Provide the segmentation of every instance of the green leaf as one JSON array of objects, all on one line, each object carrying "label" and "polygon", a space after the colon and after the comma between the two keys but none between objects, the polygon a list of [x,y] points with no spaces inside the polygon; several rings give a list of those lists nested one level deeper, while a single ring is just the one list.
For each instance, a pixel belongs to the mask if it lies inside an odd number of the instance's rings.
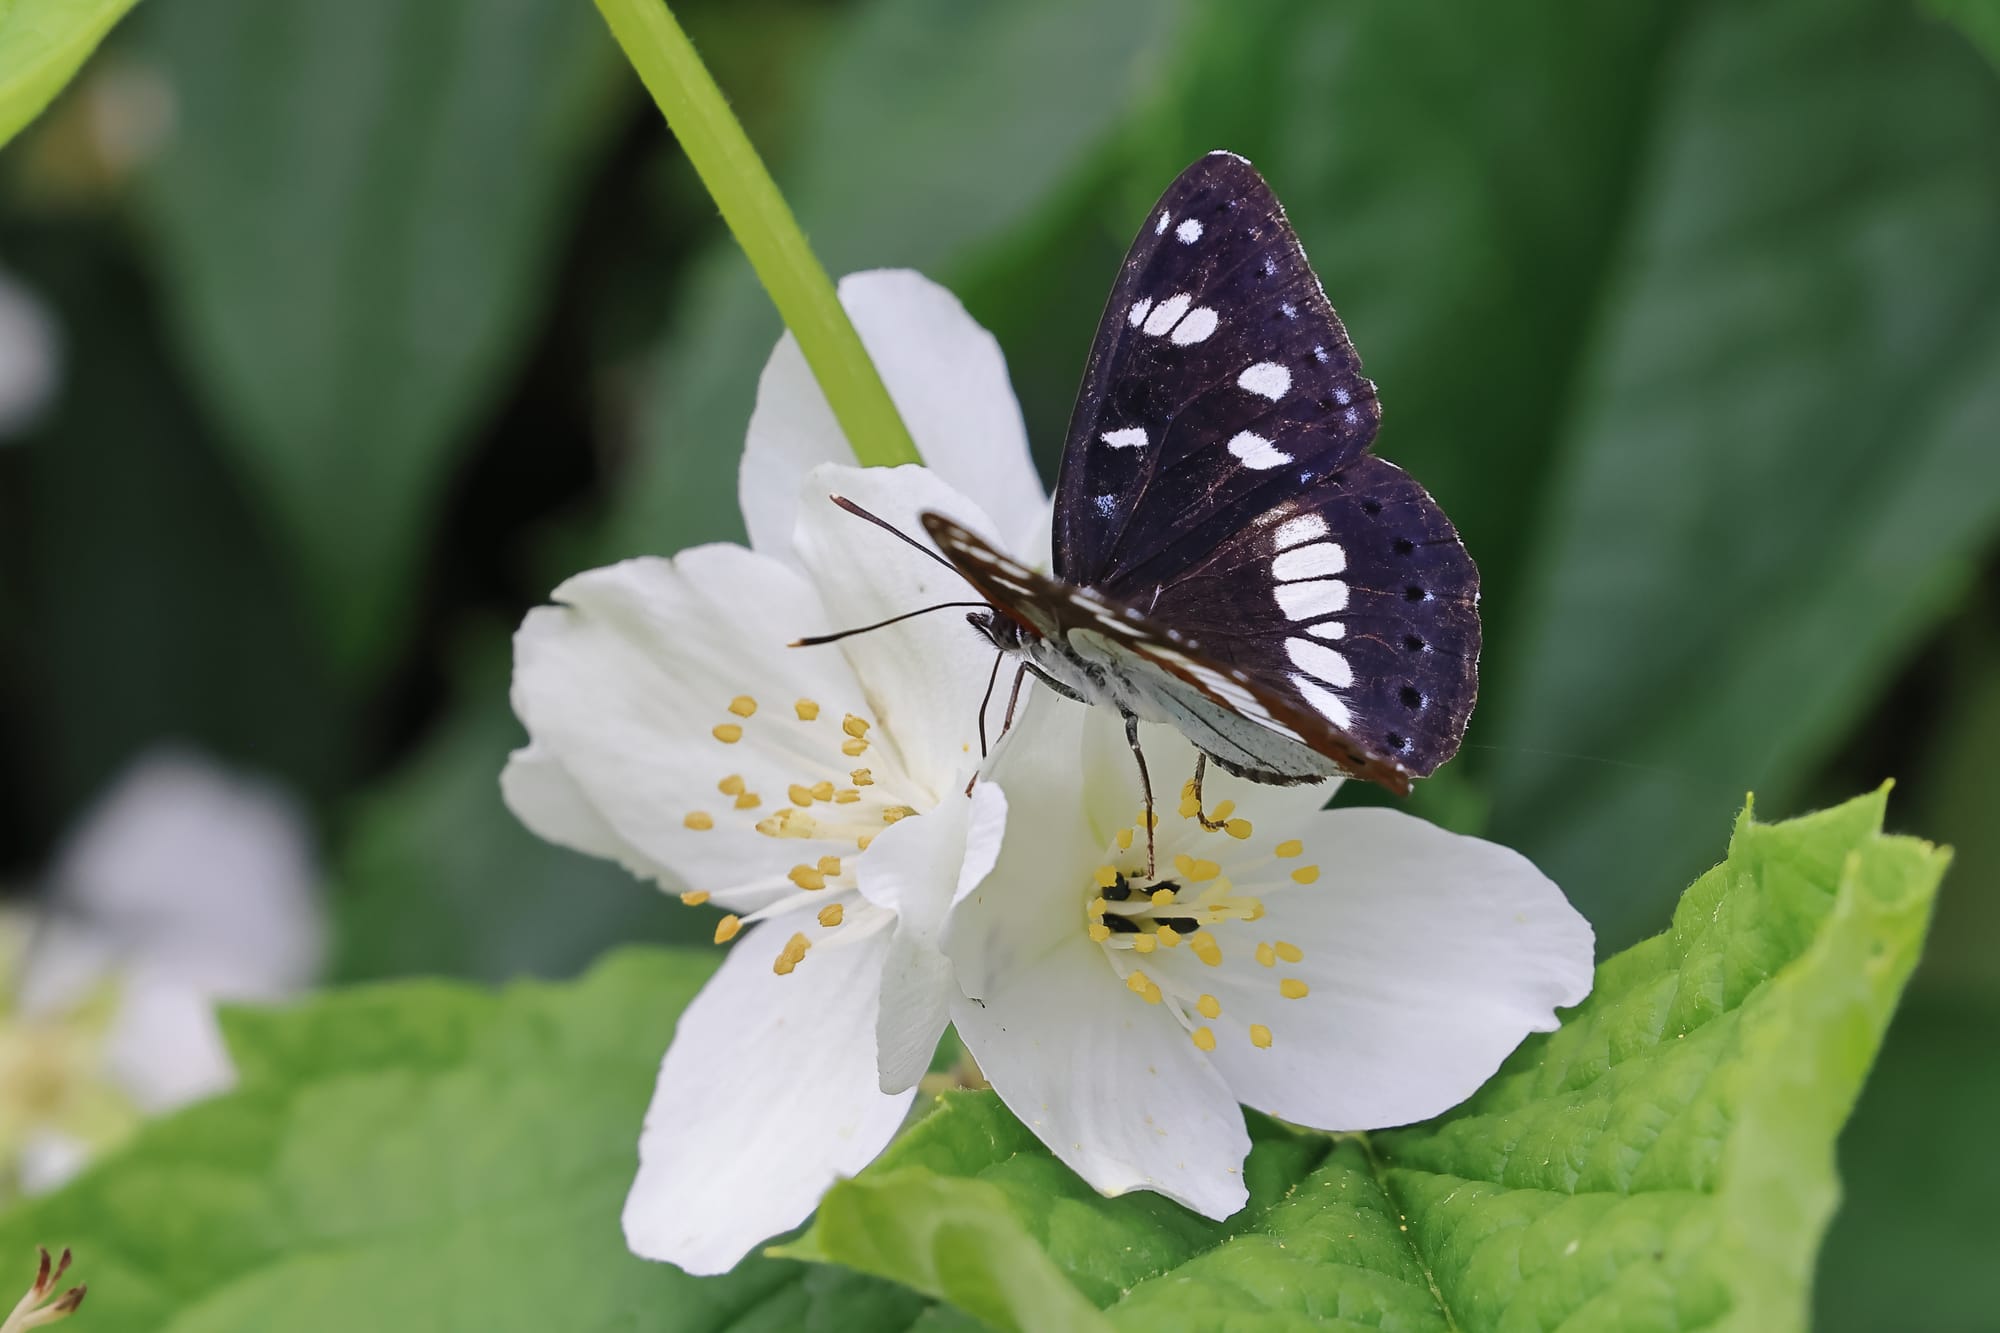
[{"label": "green leaf", "polygon": [[[1804,1327],[1814,1252],[1836,1201],[1832,1149],[1916,957],[1947,856],[1924,843],[1880,834],[1885,792],[1775,826],[1740,819],[1726,860],[1687,890],[1671,929],[1602,965],[1594,992],[1553,1035],[1532,1040],[1467,1104],[1427,1125],[1369,1136],[1307,1136],[1253,1117],[1249,1207],[1225,1223],[1206,1222],[1150,1194],[1099,1199],[988,1096],[954,1098],[823,1203],[819,1220],[792,1252],[896,1278],[1002,1328],[1033,1328],[1021,1311],[1065,1308],[1063,1286],[1091,1300],[1112,1326],[1136,1329],[1739,1329],[1764,1333]],[[1008,1265],[1004,1286],[984,1266],[1029,1240],[1050,1263]]]},{"label": "green leaf", "polygon": [[[1787,802],[1912,648],[1963,591],[2000,518],[2000,248],[2000,79],[1952,32],[1891,0],[1785,0],[1782,4],[1689,8],[1655,79],[1629,217],[1601,282],[1591,335],[1565,394],[1556,473],[1539,516],[1515,516],[1542,537],[1526,587],[1490,589],[1487,602],[1519,601],[1524,619],[1493,669],[1495,831],[1565,884],[1614,945],[1653,925],[1664,888],[1695,866],[1702,833],[1750,786]],[[1609,873],[1616,866],[1645,866],[1657,881]]]},{"label": "green leaf", "polygon": [[630,1256],[619,1232],[618,1213],[633,1170],[639,1122],[676,1015],[705,979],[712,959],[661,950],[615,955],[572,986],[522,984],[497,995],[443,982],[409,982],[336,994],[284,1011],[236,1011],[226,1025],[243,1076],[239,1091],[147,1127],[134,1143],[61,1192],[0,1219],[0,1254],[26,1255],[36,1243],[72,1245],[97,1333],[248,1333],[459,1328],[695,1331],[909,1327],[923,1315],[922,1299],[871,1280],[754,1258],[724,1278],[702,1280]]},{"label": "green leaf", "polygon": [[146,176],[142,204],[189,366],[212,405],[235,457],[295,554],[338,661],[355,675],[377,667],[401,639],[441,486],[531,332],[567,215],[628,82],[616,78],[618,57],[592,10],[566,0],[180,0],[148,10],[142,32],[177,94],[177,134]]},{"label": "green leaf", "polygon": [[[1005,242],[1100,153],[1127,111],[1143,70],[1175,30],[1182,7],[1130,0],[1080,7],[1053,0],[1011,0],[942,7],[922,0],[876,0],[855,12],[802,100],[795,139],[773,164],[784,192],[827,270],[835,275],[877,266],[916,267],[943,279]],[[725,244],[695,263],[653,373],[641,463],[623,490],[608,540],[609,553],[624,555],[742,537],[733,497],[741,444],[759,374],[781,330],[740,255]],[[1024,96],[1023,70],[1034,70],[1034,96]]]},{"label": "green leaf", "polygon": [[0,10],[0,146],[8,142],[61,91],[100,42],[137,0],[18,0]]}]

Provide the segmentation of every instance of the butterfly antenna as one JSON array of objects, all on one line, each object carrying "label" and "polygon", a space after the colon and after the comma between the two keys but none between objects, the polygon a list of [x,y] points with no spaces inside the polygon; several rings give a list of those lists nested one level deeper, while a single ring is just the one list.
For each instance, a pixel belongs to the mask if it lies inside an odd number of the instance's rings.
[{"label": "butterfly antenna", "polygon": [[982,601],[952,601],[940,603],[897,615],[872,624],[823,635],[803,637],[786,645],[792,647],[816,646],[886,627],[911,618],[941,609],[975,607],[984,608],[989,604]]},{"label": "butterfly antenna", "polygon": [[1155,844],[1155,828],[1156,820],[1153,796],[1147,767],[1139,741],[1137,727],[1138,720],[1135,715],[1125,714],[1125,728],[1127,740],[1136,761],[1141,780],[1145,803],[1144,822],[1146,826],[1147,852],[1146,878],[1151,879],[1156,871]]},{"label": "butterfly antenna", "polygon": [[845,497],[838,495],[829,495],[831,502],[846,511],[890,533],[961,577],[960,571],[934,549],[918,541],[892,524]]}]

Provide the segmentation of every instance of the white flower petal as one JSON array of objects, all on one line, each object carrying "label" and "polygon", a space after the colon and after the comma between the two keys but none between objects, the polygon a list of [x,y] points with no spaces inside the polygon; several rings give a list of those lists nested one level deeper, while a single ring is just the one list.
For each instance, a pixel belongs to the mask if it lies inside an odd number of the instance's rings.
[{"label": "white flower petal", "polygon": [[902,821],[877,837],[857,869],[858,889],[871,902],[896,913],[896,922],[882,979],[882,997],[878,1020],[878,1058],[882,1091],[894,1094],[915,1086],[926,1070],[949,1018],[949,1002],[956,990],[950,964],[940,951],[938,937],[946,911],[962,885],[975,885],[992,871],[1005,827],[1006,801],[997,787],[981,783],[970,800],[954,795],[926,815]]},{"label": "white flower petal", "polygon": [[[1120,717],[1113,708],[1093,708],[1078,720],[1083,732],[1080,744],[1093,822],[1109,831],[1133,822],[1144,803],[1139,775]],[[1257,821],[1284,822],[1307,817],[1321,810],[1339,788],[1338,781],[1290,786],[1261,785],[1232,775],[1213,762],[1206,766],[1203,788],[1204,808],[1211,816],[1226,800],[1236,803],[1247,818],[1254,812]],[[1140,746],[1145,756],[1157,814],[1163,825],[1176,819],[1183,785],[1193,777],[1198,751],[1175,727],[1144,722],[1139,729]]]},{"label": "white flower petal", "polygon": [[[1318,883],[1267,893],[1263,920],[1219,927],[1225,965],[1203,969],[1190,957],[1153,956],[1174,969],[1173,981],[1213,994],[1221,1004],[1213,1062],[1242,1101],[1284,1119],[1327,1130],[1359,1130],[1411,1123],[1443,1112],[1475,1091],[1529,1032],[1555,1029],[1557,1008],[1576,1004],[1590,991],[1593,933],[1556,886],[1522,856],[1496,844],[1452,834],[1395,810],[1360,808],[1323,813],[1285,828],[1260,820],[1258,842],[1297,836],[1308,845],[1303,861],[1321,866]],[[1296,945],[1304,957],[1266,969],[1251,960],[1255,941]],[[1250,1022],[1265,1024],[1274,1036],[1270,1049],[1253,1049],[1244,1035]],[[1283,977],[1306,982],[1308,995],[1293,1000],[1278,993]]]},{"label": "white flower petal", "polygon": [[117,1010],[105,1036],[105,1068],[144,1114],[157,1115],[229,1089],[235,1083],[235,1069],[224,1042],[210,994],[153,971],[135,970],[121,979]]},{"label": "white flower petal", "polygon": [[[845,786],[858,762],[877,766],[876,782],[896,786],[895,765],[843,755],[842,718],[868,712],[859,686],[840,654],[786,647],[791,639],[826,629],[818,596],[806,581],[787,567],[736,546],[697,547],[673,559],[635,559],[573,577],[555,591],[560,605],[531,611],[517,634],[512,700],[539,753],[554,757],[603,825],[640,856],[739,910],[791,889],[784,877],[789,867],[855,851],[852,840],[773,838],[756,833],[756,823],[788,805],[788,788],[827,781]],[[544,785],[517,811],[531,827],[555,823],[582,840],[576,813],[559,811]],[[729,711],[739,697],[755,704],[747,717]],[[810,722],[796,711],[800,699],[818,705]],[[723,789],[730,778],[742,778],[742,797]],[[519,782],[507,791],[511,803],[524,794]]]},{"label": "white flower petal", "polygon": [[[836,628],[859,628],[943,602],[980,602],[979,596],[960,576],[825,498],[838,493],[928,545],[917,515],[926,509],[943,512],[974,529],[992,530],[984,511],[924,468],[867,469],[823,465],[808,476],[795,544]],[[824,646],[797,651],[844,654],[864,688],[878,721],[902,754],[905,770],[935,801],[962,790],[978,761],[979,713],[992,674],[996,649],[966,621],[966,610],[941,610]],[[1005,697],[989,705],[990,726],[996,735]]]},{"label": "white flower petal", "polygon": [[[632,1251],[703,1276],[728,1271],[759,1243],[802,1222],[835,1179],[855,1174],[878,1154],[899,1127],[915,1092],[884,1096],[877,1083],[875,1024],[878,980],[889,937],[886,916],[854,920],[837,933],[825,932],[808,911],[773,920],[748,932],[681,1017],[661,1070],[640,1143],[641,1165],[623,1211],[624,1234]],[[775,975],[771,960],[795,931],[816,942],[790,975]]]},{"label": "white flower petal", "polygon": [[[961,999],[952,1011],[960,1036],[1001,1099],[1062,1160],[1099,1191],[1113,1195],[1140,1188],[1156,1190],[1213,1219],[1227,1218],[1248,1201],[1241,1170],[1251,1144],[1236,1099],[1164,1007],[1147,1004],[1124,987],[1098,947],[1084,935],[1080,912],[1056,946],[1036,952],[1039,932],[1022,932],[1027,951],[990,959],[990,984],[981,1000]],[[1008,914],[992,912],[989,927],[1004,933]],[[988,938],[989,952],[1006,953],[1007,941]]]},{"label": "white flower petal", "polygon": [[[1045,510],[1043,490],[1030,457],[1025,429],[998,343],[974,322],[950,292],[911,270],[885,270],[851,274],[839,284],[839,296],[926,463],[960,492],[981,497],[1009,550],[1028,551]],[[820,462],[857,462],[792,335],[780,340],[761,377],[739,477],[739,499],[754,550],[792,561],[799,478]]]},{"label": "white flower petal", "polygon": [[511,754],[500,778],[504,802],[529,829],[542,839],[583,853],[617,861],[636,876],[677,884],[673,873],[644,856],[610,826],[563,767],[559,758],[544,744],[533,742]]}]

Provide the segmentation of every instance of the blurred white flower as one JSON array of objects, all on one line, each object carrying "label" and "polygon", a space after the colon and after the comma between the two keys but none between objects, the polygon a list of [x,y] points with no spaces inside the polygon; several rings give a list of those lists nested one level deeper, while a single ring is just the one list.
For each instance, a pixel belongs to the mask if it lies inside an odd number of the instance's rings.
[{"label": "blurred white flower", "polygon": [[271,784],[238,776],[195,754],[160,751],[137,760],[81,819],[55,857],[41,908],[12,922],[14,967],[0,969],[0,978],[12,977],[13,1013],[0,1018],[0,1060],[33,1077],[0,1077],[0,1152],[13,1159],[22,1189],[51,1188],[122,1133],[138,1115],[156,1114],[228,1088],[234,1076],[213,1011],[218,1002],[276,1000],[297,993],[316,978],[325,948],[325,930],[308,827],[295,802]]},{"label": "blurred white flower", "polygon": [[[1321,810],[1330,787],[1270,788],[1216,774],[1205,792],[1226,829],[1205,831],[1185,790],[1178,813],[1159,809],[1157,876],[1145,877],[1142,794],[1116,717],[1038,692],[982,780],[1005,791],[1009,819],[993,873],[951,907],[941,938],[962,993],[952,1012],[960,1036],[994,1090],[1055,1154],[1102,1192],[1153,1189],[1220,1220],[1247,1201],[1241,1169],[1250,1144],[1238,1102],[1310,1128],[1358,1130],[1410,1123],[1442,1112],[1474,1092],[1528,1033],[1556,1027],[1556,1008],[1577,1004],[1592,986],[1592,931],[1557,887],[1516,852],[1384,808]],[[1150,727],[1143,743],[1160,771],[1190,771],[1194,749],[1173,729]]]},{"label": "blurred white flower", "polygon": [[752,546],[704,545],[669,559],[634,559],[571,578],[525,620],[517,636],[512,702],[530,737],[501,777],[507,804],[535,832],[727,909],[716,940],[744,935],[677,1025],[647,1118],[623,1225],[633,1251],[701,1274],[728,1270],[755,1244],[804,1220],[828,1185],[871,1161],[900,1125],[949,1015],[950,978],[934,937],[963,872],[982,875],[997,847],[1003,802],[966,798],[993,657],[959,615],[943,612],[825,646],[788,648],[792,639],[865,625],[971,595],[959,578],[827,500],[837,492],[911,533],[919,510],[934,508],[1014,546],[1045,530],[1045,503],[998,346],[946,291],[911,272],[878,272],[848,277],[839,292],[930,468],[860,469],[794,342],[782,340],[762,376],[740,475],[740,500]]},{"label": "blurred white flower", "polygon": [[0,270],[0,442],[18,435],[35,425],[56,395],[61,369],[61,341],[56,318],[41,299],[4,270]]}]

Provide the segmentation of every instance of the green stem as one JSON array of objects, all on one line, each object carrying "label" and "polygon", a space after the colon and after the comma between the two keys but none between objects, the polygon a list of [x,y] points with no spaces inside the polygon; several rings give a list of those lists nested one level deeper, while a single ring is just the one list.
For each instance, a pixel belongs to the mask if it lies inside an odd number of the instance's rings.
[{"label": "green stem", "polygon": [[865,465],[892,465],[922,461],[875,367],[790,210],[715,83],[664,0],[597,0],[598,7],[685,151],[801,349],[858,460]]}]

